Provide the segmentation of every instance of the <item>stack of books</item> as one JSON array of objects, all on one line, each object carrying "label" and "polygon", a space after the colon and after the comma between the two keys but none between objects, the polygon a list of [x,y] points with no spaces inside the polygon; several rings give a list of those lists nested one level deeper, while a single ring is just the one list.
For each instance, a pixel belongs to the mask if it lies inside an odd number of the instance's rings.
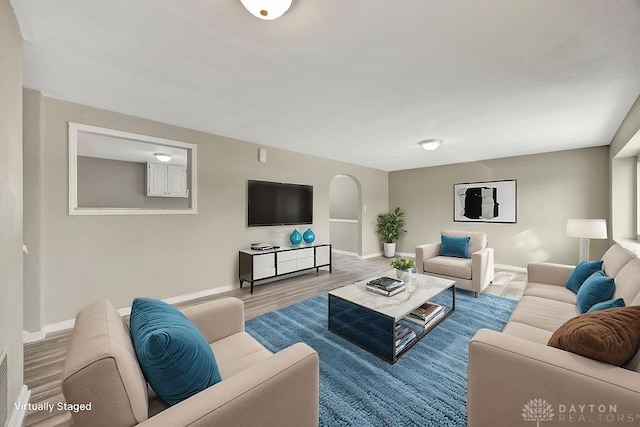
[{"label": "stack of books", "polygon": [[402,280],[385,277],[374,279],[368,282],[365,287],[368,291],[372,292],[389,297],[390,296],[395,295],[405,290],[405,285]]},{"label": "stack of books", "polygon": [[397,354],[405,348],[407,344],[408,344],[417,336],[415,332],[409,327],[401,324],[396,324],[396,331],[395,350]]},{"label": "stack of books", "polygon": [[273,249],[275,248],[271,245],[267,243],[252,243],[251,245],[251,249],[253,250],[257,250],[264,251]]},{"label": "stack of books", "polygon": [[407,319],[412,321],[423,326],[427,326],[429,323],[438,319],[444,314],[445,307],[437,304],[427,302],[420,307],[410,313],[407,317]]}]

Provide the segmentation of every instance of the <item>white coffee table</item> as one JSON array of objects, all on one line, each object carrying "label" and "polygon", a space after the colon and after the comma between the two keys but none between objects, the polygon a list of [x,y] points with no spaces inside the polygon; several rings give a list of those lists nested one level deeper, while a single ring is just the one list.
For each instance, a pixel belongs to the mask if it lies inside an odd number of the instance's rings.
[{"label": "white coffee table", "polygon": [[[328,326],[329,330],[349,340],[375,355],[389,362],[393,363],[455,310],[455,281],[422,274],[417,274],[406,286],[405,291],[390,297],[379,295],[366,290],[365,284],[374,278],[383,276],[394,277],[395,272],[391,271],[328,292]],[[438,303],[445,306],[444,312],[437,318],[422,327],[413,323],[412,327],[416,333],[416,337],[399,351],[396,351],[396,324],[401,323],[410,324],[406,317],[413,311],[443,292],[450,292],[451,298],[450,304]]]}]

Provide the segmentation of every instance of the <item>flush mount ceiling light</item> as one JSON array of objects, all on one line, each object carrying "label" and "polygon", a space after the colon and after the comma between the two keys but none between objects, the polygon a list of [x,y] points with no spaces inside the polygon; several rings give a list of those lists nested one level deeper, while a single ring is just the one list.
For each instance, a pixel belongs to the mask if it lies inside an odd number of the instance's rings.
[{"label": "flush mount ceiling light", "polygon": [[159,161],[164,162],[169,162],[172,158],[173,157],[171,154],[163,153],[154,153],[154,155]]},{"label": "flush mount ceiling light", "polygon": [[240,0],[243,5],[250,13],[259,18],[265,20],[274,20],[286,13],[290,7],[293,0]]},{"label": "flush mount ceiling light", "polygon": [[421,142],[419,144],[424,150],[431,151],[435,150],[439,147],[442,142],[442,140],[436,139],[429,139]]}]

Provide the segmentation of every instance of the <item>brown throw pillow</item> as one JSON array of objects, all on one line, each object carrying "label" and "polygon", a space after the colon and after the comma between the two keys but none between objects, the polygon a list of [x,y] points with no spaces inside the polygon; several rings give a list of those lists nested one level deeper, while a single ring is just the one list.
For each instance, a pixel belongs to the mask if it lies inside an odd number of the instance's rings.
[{"label": "brown throw pillow", "polygon": [[580,315],[569,320],[558,328],[549,340],[548,345],[554,347],[610,364],[620,366],[627,362],[636,352],[640,343],[640,306],[631,306],[622,308],[616,308]]}]

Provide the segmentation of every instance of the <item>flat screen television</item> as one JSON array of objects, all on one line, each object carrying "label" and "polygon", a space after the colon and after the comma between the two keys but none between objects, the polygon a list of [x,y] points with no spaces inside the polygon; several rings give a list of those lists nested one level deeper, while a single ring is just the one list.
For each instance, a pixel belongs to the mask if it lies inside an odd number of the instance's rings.
[{"label": "flat screen television", "polygon": [[257,226],[287,225],[304,224],[313,224],[313,186],[252,180],[248,180],[248,196],[247,200],[248,222],[248,227]]}]

